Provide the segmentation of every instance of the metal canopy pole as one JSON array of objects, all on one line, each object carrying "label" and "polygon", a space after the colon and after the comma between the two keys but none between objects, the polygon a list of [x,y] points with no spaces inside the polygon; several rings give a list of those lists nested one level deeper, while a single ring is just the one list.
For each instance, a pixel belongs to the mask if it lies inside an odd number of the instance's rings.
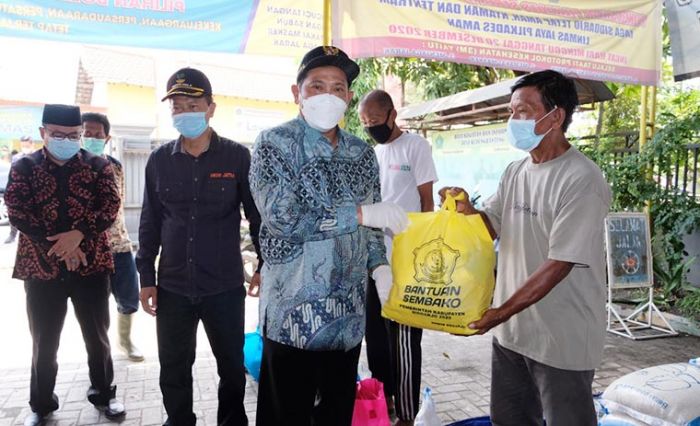
[{"label": "metal canopy pole", "polygon": [[648,95],[648,86],[641,86],[641,105],[640,116],[639,139],[639,151],[641,152],[646,143],[647,139],[647,119],[648,109],[647,105]]},{"label": "metal canopy pole", "polygon": [[331,46],[331,21],[332,23],[331,14],[331,0],[324,0],[323,7],[323,45],[327,46]]}]

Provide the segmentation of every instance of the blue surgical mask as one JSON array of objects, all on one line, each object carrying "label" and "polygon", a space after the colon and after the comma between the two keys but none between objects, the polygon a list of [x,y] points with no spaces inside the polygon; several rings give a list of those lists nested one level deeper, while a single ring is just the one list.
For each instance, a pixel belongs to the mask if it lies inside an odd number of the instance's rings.
[{"label": "blue surgical mask", "polygon": [[507,123],[506,136],[510,144],[516,148],[524,151],[529,152],[538,147],[542,140],[552,129],[551,128],[543,134],[539,135],[535,133],[536,124],[554,111],[557,107],[555,106],[554,108],[538,120],[531,119],[527,120],[523,120],[510,118]]},{"label": "blue surgical mask", "polygon": [[50,154],[54,157],[60,161],[66,161],[70,159],[77,154],[80,149],[80,141],[73,141],[66,139],[59,140],[49,137],[46,147]]},{"label": "blue surgical mask", "polygon": [[106,143],[106,139],[91,138],[83,137],[83,146],[85,150],[99,156],[103,156]]},{"label": "blue surgical mask", "polygon": [[172,117],[173,121],[173,125],[182,136],[189,139],[197,138],[199,136],[204,133],[208,126],[205,116],[205,112],[191,112],[189,113],[180,113]]}]

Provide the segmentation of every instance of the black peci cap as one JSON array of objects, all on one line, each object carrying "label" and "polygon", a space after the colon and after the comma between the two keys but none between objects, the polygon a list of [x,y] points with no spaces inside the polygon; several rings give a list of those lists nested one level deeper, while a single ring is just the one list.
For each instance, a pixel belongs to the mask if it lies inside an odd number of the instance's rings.
[{"label": "black peci cap", "polygon": [[212,88],[209,80],[204,73],[196,69],[190,68],[182,68],[174,73],[169,79],[167,83],[167,91],[166,96],[161,100],[164,101],[173,96],[179,95],[199,98],[208,95],[212,96]]},{"label": "black peci cap", "polygon": [[69,127],[82,126],[80,109],[78,106],[57,104],[46,104],[43,109],[42,124],[51,124]]},{"label": "black peci cap", "polygon": [[315,68],[325,66],[334,66],[340,68],[345,74],[349,85],[351,85],[355,78],[359,75],[360,69],[358,65],[348,57],[346,53],[334,46],[320,46],[311,50],[305,54],[300,65],[297,76],[297,84],[301,83],[309,71]]}]

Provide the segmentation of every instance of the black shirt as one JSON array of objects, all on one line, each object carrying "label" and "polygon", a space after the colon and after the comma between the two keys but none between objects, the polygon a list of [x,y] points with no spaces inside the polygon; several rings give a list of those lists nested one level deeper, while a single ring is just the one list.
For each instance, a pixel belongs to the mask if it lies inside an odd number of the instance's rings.
[{"label": "black shirt", "polygon": [[219,293],[241,286],[244,280],[240,246],[241,203],[249,223],[251,236],[261,265],[258,237],[260,225],[260,217],[250,193],[248,177],[251,156],[247,147],[212,133],[209,148],[198,157],[193,157],[182,149],[181,139],[172,141],[160,147],[150,155],[146,168],[146,180],[139,232],[139,248],[136,258],[142,288],[156,285],[155,261],[160,251],[158,270],[158,285],[169,291],[191,297],[205,296]]}]

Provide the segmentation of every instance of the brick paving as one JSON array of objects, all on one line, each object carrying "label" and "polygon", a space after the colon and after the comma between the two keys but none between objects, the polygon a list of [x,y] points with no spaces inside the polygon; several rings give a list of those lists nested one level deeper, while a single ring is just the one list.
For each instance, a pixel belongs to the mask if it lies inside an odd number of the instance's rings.
[{"label": "brick paving", "polygon": [[[422,385],[432,387],[438,413],[445,424],[455,421],[488,414],[490,381],[490,336],[459,337],[426,330],[423,340],[424,355]],[[0,331],[0,426],[19,425],[28,413],[29,373],[31,346],[24,309],[24,292],[20,282],[12,280],[10,266],[14,255],[13,246],[0,247]],[[145,363],[132,363],[115,351],[115,383],[118,387],[117,395],[124,401],[128,412],[121,425],[160,425],[165,419],[158,383],[159,368],[156,356],[154,320],[139,312],[135,322],[135,339],[147,356]],[[683,361],[700,356],[700,337],[686,336],[638,341],[607,335],[604,360],[594,379],[594,392],[600,392],[615,379],[633,371],[655,365]],[[47,424],[52,425],[107,425],[111,423],[85,400],[85,393],[89,384],[83,344],[70,308],[59,353],[60,363],[56,389],[61,405]],[[217,383],[216,366],[203,330],[199,329],[198,352],[194,368],[194,408],[201,425],[214,425],[216,421],[217,397]],[[245,401],[251,425],[255,424],[257,385],[249,376]],[[253,323],[256,310],[256,300],[250,298],[247,303],[247,318]],[[366,364],[363,353],[362,363]]]}]

